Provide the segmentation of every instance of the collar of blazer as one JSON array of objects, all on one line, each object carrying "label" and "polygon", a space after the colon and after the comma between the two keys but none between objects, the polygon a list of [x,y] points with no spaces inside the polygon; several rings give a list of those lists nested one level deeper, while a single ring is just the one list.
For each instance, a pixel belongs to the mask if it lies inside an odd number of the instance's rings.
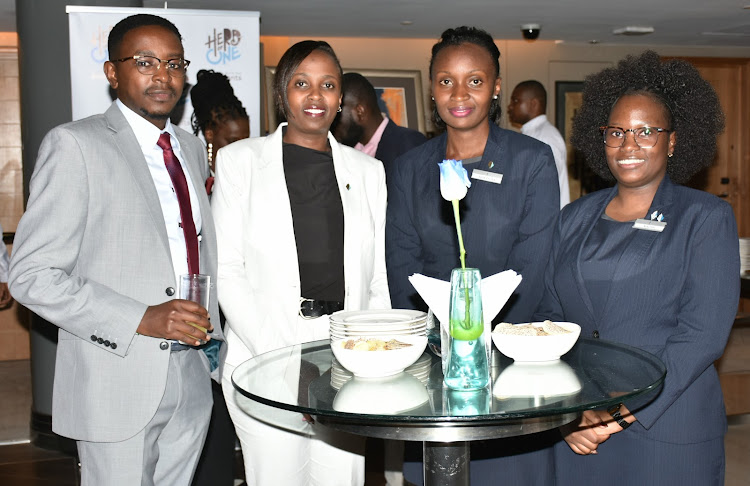
[{"label": "collar of blazer", "polygon": [[[592,194],[594,198],[599,197],[598,201],[593,201],[587,214],[583,214],[580,228],[584,229],[584,234],[578,249],[575,274],[580,293],[594,323],[595,322],[593,305],[591,301],[582,276],[581,265],[584,246],[597,222],[602,216],[607,206],[617,193],[617,187],[607,190],[603,190],[600,195]],[[639,271],[639,263],[642,259],[643,253],[649,250],[661,233],[655,232],[633,230],[637,232],[632,240],[621,256],[615,269],[612,278],[612,282],[625,281],[628,276]],[[673,200],[675,185],[666,174],[658,188],[651,205],[648,214],[654,211],[664,214],[667,222],[670,214],[669,210]],[[618,293],[614,283],[608,301],[605,305],[605,312],[612,295]]]},{"label": "collar of blazer", "polygon": [[[263,168],[271,165],[283,163],[283,129],[288,125],[285,121],[278,126],[276,131],[266,137],[258,167]],[[349,169],[343,157],[341,147],[330,132],[327,135],[333,159],[335,171],[340,191],[342,195],[346,194],[346,182],[351,176]]]}]

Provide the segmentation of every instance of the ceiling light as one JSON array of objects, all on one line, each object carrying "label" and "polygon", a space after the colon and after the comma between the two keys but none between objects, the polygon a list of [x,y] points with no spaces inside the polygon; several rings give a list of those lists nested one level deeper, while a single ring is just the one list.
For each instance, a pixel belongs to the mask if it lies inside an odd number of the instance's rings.
[{"label": "ceiling light", "polygon": [[409,20],[404,20],[399,23],[404,26],[409,26],[413,24],[413,21]]},{"label": "ceiling light", "polygon": [[650,34],[654,32],[654,28],[651,26],[627,26],[615,29],[611,32],[616,35],[629,35],[633,36],[638,35],[645,35]]}]

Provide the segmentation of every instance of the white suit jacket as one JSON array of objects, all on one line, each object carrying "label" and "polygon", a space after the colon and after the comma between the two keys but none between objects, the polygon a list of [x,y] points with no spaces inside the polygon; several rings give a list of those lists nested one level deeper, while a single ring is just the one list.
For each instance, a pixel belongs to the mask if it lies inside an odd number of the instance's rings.
[{"label": "white suit jacket", "polygon": [[[300,278],[292,216],[282,159],[282,125],[268,137],[241,140],[221,149],[217,155],[217,175],[211,202],[219,245],[219,301],[225,316],[228,349],[227,363],[234,366],[260,353],[299,343],[297,333],[300,292]],[[380,162],[349,147],[340,145],[328,134],[344,213],[344,254],[345,310],[390,308],[384,253],[384,237],[386,202],[386,192],[384,171]]]},{"label": "white suit jacket", "polygon": [[[31,182],[27,209],[18,226],[10,269],[10,292],[19,303],[60,328],[53,394],[53,431],[78,440],[102,442],[126,440],[142,430],[156,411],[165,390],[170,350],[166,340],[135,334],[146,308],[176,298],[176,284],[165,224],[157,191],[137,139],[119,108],[114,103],[105,113],[53,128],[42,141]],[[203,146],[195,136],[174,127],[193,187],[201,189],[208,170]],[[198,190],[202,222],[200,256],[201,272],[216,276],[216,241],[207,194]],[[218,318],[217,293],[213,289],[209,313]],[[215,322],[213,338],[223,340],[217,318]]]}]

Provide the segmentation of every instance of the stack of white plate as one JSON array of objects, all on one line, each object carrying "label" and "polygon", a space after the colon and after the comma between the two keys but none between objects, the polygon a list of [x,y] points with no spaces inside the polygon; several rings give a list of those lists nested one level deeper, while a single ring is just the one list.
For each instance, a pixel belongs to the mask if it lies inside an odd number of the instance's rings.
[{"label": "stack of white plate", "polygon": [[750,273],[750,238],[739,238],[740,262],[740,272],[741,276],[748,276]]},{"label": "stack of white plate", "polygon": [[329,316],[331,340],[364,338],[365,339],[411,335],[426,336],[427,314],[420,311],[395,309],[390,310],[340,311]]},{"label": "stack of white plate", "polygon": [[[410,310],[389,309],[387,310],[339,311],[330,316],[330,336],[332,351],[338,362],[342,367],[356,376],[372,378],[389,376],[397,374],[413,364],[422,356],[427,343],[427,313]],[[365,349],[361,349],[362,343],[366,342]]]}]

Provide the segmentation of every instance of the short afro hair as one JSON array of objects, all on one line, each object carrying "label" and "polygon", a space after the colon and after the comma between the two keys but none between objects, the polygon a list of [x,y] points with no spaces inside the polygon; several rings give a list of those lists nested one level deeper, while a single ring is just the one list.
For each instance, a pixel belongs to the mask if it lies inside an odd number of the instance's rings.
[{"label": "short afro hair", "polygon": [[574,117],[571,138],[572,145],[583,154],[589,167],[599,176],[610,182],[615,180],[608,167],[605,155],[605,146],[598,127],[607,125],[610,113],[615,104],[622,96],[640,94],[649,96],[663,104],[671,124],[668,128],[676,133],[676,142],[673,155],[668,161],[667,173],[672,180],[678,183],[684,183],[714,160],[717,136],[724,130],[724,117],[718,97],[709,83],[701,77],[697,69],[686,61],[678,60],[662,61],[657,53],[649,50],[637,56],[630,55],[620,61],[616,67],[606,69],[585,79],[582,105]]},{"label": "short afro hair", "polygon": [[137,14],[125,18],[119,21],[111,30],[108,37],[108,49],[109,59],[113,60],[120,56],[119,49],[125,35],[132,30],[142,27],[149,26],[159,26],[164,28],[175,34],[181,43],[182,38],[178,29],[173,23],[163,17],[147,14]]}]

